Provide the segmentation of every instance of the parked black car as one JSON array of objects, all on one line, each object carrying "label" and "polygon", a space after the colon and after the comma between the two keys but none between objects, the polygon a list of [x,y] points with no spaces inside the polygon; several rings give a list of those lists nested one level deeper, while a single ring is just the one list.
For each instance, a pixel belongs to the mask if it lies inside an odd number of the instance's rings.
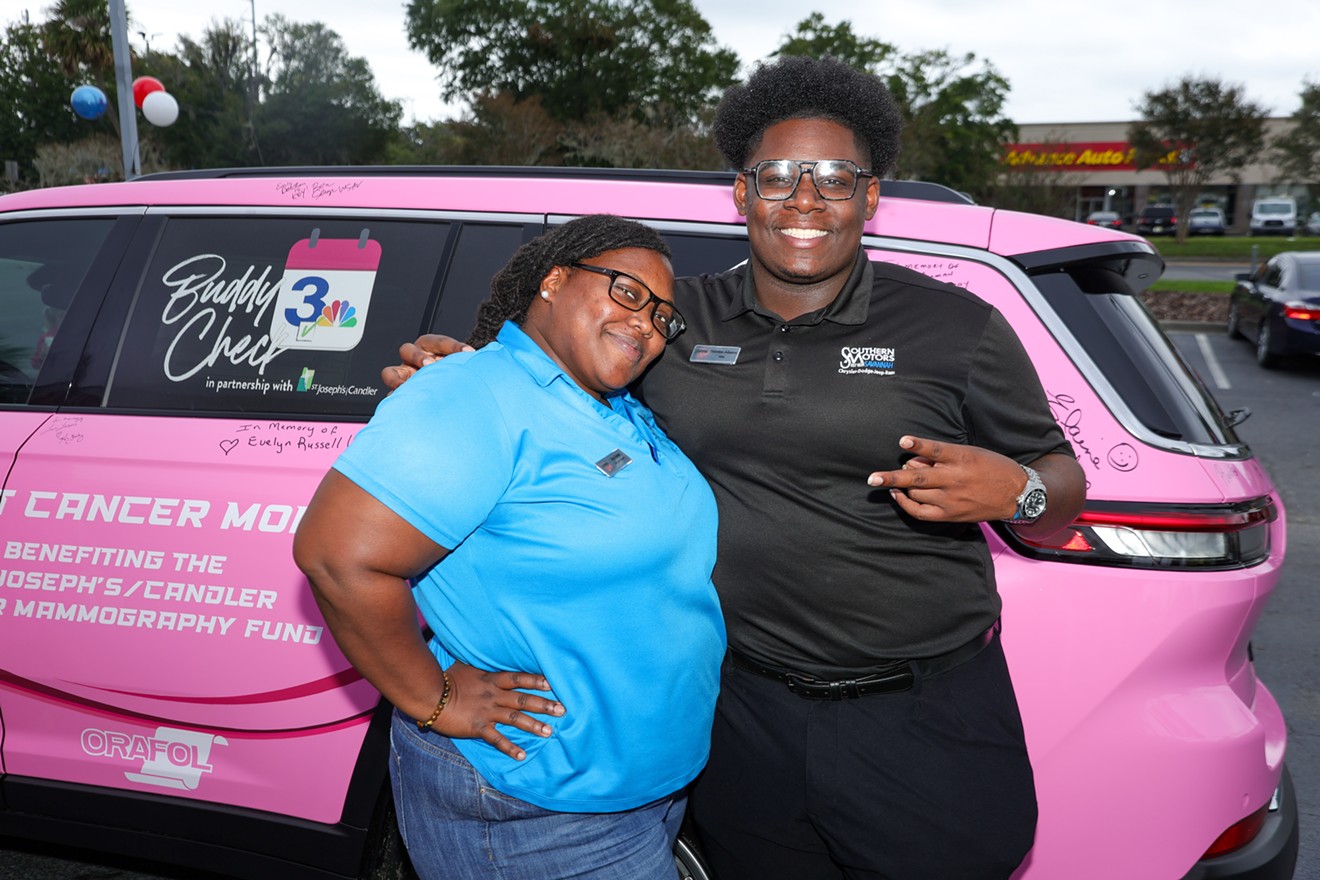
[{"label": "parked black car", "polygon": [[1255,342],[1257,362],[1266,369],[1279,365],[1285,357],[1295,354],[1320,354],[1320,252],[1290,252],[1278,254],[1252,272],[1238,275],[1231,300],[1227,328],[1228,335],[1233,338],[1244,337]]},{"label": "parked black car", "polygon": [[1151,205],[1143,208],[1138,217],[1136,230],[1139,235],[1175,234],[1178,220],[1176,209],[1172,206],[1162,205]]}]

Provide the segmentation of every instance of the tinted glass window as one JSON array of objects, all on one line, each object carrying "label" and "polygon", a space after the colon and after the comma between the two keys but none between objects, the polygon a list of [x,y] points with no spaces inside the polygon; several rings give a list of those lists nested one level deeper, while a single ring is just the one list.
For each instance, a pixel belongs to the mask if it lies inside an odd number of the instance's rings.
[{"label": "tinted glass window", "polygon": [[663,233],[673,252],[673,266],[676,277],[719,273],[738,265],[748,258],[748,245],[745,235],[706,235],[672,232]]},{"label": "tinted glass window", "polygon": [[174,218],[166,226],[139,285],[108,392],[108,406],[238,413],[369,415],[385,392],[378,379],[381,365],[396,362],[399,342],[416,338],[430,309],[438,268],[449,228],[447,224],[315,218],[229,218]]},{"label": "tinted glass window", "polygon": [[1263,282],[1271,286],[1279,286],[1282,280],[1283,272],[1281,263],[1271,263],[1267,268]]},{"label": "tinted glass window", "polygon": [[114,221],[110,219],[20,221],[0,225],[0,403],[20,403],[25,402],[77,289]]},{"label": "tinted glass window", "polygon": [[1298,288],[1310,291],[1320,291],[1320,263],[1297,263],[1298,275]]},{"label": "tinted glass window", "polygon": [[518,247],[541,231],[537,225],[503,225],[466,223],[459,230],[455,252],[446,274],[441,300],[429,332],[445,334],[457,339],[467,339],[475,325],[478,306],[489,297],[491,279],[509,260]]},{"label": "tinted glass window", "polygon": [[1071,267],[1068,271],[1033,276],[1035,284],[1137,418],[1154,434],[1189,443],[1212,445],[1234,444],[1239,442],[1224,422],[1218,407],[1141,304],[1132,294],[1122,275],[1100,265]]}]

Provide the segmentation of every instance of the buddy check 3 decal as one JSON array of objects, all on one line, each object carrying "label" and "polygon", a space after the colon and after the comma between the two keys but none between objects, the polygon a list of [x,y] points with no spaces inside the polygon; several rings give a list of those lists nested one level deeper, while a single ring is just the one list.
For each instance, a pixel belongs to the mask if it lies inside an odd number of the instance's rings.
[{"label": "buddy check 3 decal", "polygon": [[369,238],[369,230],[364,228],[357,240],[320,238],[319,229],[314,229],[308,238],[296,243],[290,250],[272,319],[270,339],[278,345],[291,349],[349,351],[361,340],[382,251],[380,243]]}]

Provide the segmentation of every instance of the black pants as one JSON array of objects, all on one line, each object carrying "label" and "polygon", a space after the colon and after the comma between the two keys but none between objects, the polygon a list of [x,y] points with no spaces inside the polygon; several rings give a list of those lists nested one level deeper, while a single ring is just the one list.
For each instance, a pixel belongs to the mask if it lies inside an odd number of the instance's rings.
[{"label": "black pants", "polygon": [[998,637],[975,657],[952,671],[916,681],[910,691],[831,702],[803,699],[790,693],[784,684],[724,664],[709,763],[691,795],[690,810],[715,880],[1003,880],[1013,873],[1032,846],[1037,814],[1034,785],[1018,709]]}]

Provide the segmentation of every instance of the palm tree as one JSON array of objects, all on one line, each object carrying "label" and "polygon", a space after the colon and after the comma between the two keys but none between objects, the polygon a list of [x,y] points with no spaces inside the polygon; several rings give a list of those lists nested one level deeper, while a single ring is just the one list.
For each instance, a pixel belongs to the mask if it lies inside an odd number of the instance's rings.
[{"label": "palm tree", "polygon": [[59,63],[62,69],[71,77],[104,86],[114,82],[114,61],[108,0],[58,0],[49,10],[50,18],[43,26],[43,42],[46,52]]}]

